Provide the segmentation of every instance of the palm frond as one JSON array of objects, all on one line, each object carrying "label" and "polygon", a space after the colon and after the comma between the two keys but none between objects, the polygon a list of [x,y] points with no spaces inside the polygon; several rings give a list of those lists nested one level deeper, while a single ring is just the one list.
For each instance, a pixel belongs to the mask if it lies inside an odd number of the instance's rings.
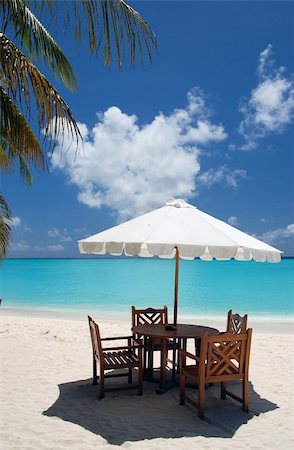
[{"label": "palm frond", "polygon": [[[142,63],[146,51],[148,59],[152,62],[152,50],[157,51],[157,43],[155,35],[149,25],[140,15],[136,10],[131,7],[123,0],[102,0],[98,1],[92,0],[73,0],[78,4],[75,15],[75,22],[81,27],[81,18],[86,15],[90,49],[92,53],[98,53],[101,43],[103,43],[104,63],[107,67],[111,64],[113,57],[114,52],[120,68],[123,64],[125,55],[133,66],[138,55]],[[115,52],[112,51],[114,46]]]},{"label": "palm frond", "polygon": [[[30,0],[3,0],[4,8],[4,16],[7,22],[12,18],[15,30],[24,41],[28,48],[35,45],[38,56],[42,56],[42,46],[35,41],[39,35],[34,36],[34,29],[30,30],[32,26],[36,26],[36,22],[31,20],[32,8],[36,13],[46,10],[51,23],[55,23],[60,16],[65,17],[65,24],[74,29],[76,41],[80,42],[83,36],[87,36],[90,53],[98,53],[101,46],[104,54],[104,65],[109,66],[115,58],[120,68],[127,58],[133,66],[138,56],[143,63],[145,54],[152,63],[152,52],[158,50],[155,34],[147,23],[136,10],[131,7],[123,0],[74,0],[70,1]],[[24,11],[26,7],[31,13],[23,13],[23,20],[19,16],[19,11]]]},{"label": "palm frond", "polygon": [[11,226],[12,221],[10,209],[3,195],[0,192],[0,259],[3,259],[8,249],[11,230]]},{"label": "palm frond", "polygon": [[33,179],[29,166],[29,165],[23,156],[15,153],[7,140],[2,136],[0,136],[0,169],[7,173],[11,173],[16,167],[19,167],[19,172],[20,176],[27,185],[30,186],[32,185]]},{"label": "palm frond", "polygon": [[[140,56],[141,61],[143,62],[143,46],[144,46],[149,59],[152,63],[152,49],[158,50],[156,37],[146,21],[141,17],[137,11],[130,7],[127,3],[122,0],[119,0],[118,3],[119,14],[118,15],[118,23],[120,23],[121,19],[125,20],[125,25],[130,48],[130,58],[132,63],[134,63],[137,51],[136,45],[138,45],[139,49],[138,51]],[[108,4],[113,7],[111,0]]]},{"label": "palm frond", "polygon": [[19,156],[19,165],[20,175],[23,180],[27,183],[27,185],[31,186],[33,181],[33,177],[32,177],[29,166],[24,158],[20,155]]},{"label": "palm frond", "polygon": [[[77,82],[71,66],[66,57],[56,42],[48,31],[36,17],[26,4],[32,3],[21,0],[4,0],[1,2],[3,17],[3,29],[5,30],[7,24],[9,23],[13,25],[15,33],[19,40],[21,45],[25,46],[31,59],[35,59],[42,58],[44,62],[50,66],[55,76],[61,78],[66,87],[72,90],[76,88]],[[51,2],[45,2],[49,5]]]},{"label": "palm frond", "polygon": [[38,126],[44,131],[46,137],[50,137],[53,145],[58,133],[67,129],[68,133],[78,141],[81,137],[76,120],[75,120],[69,107],[54,87],[48,80],[15,45],[13,42],[0,32],[0,81],[6,88],[8,93],[14,100],[21,104],[24,97],[28,112],[30,112],[31,104],[31,93],[36,102]]},{"label": "palm frond", "polygon": [[[2,152],[0,160],[2,169],[9,169],[9,165],[7,163],[7,158],[13,164],[16,158],[20,157],[20,158],[28,163],[34,163],[35,166],[41,169],[44,169],[44,154],[38,141],[26,120],[22,114],[4,89],[0,86],[0,109],[1,113],[0,120],[0,141]],[[5,159],[4,154],[8,157]]]}]

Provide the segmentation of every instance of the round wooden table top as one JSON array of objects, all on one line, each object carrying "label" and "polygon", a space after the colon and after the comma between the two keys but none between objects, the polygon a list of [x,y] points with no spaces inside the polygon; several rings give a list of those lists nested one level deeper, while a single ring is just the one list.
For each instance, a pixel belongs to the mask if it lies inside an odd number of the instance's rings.
[{"label": "round wooden table top", "polygon": [[201,337],[204,332],[207,331],[209,335],[216,335],[220,332],[215,328],[197,325],[183,324],[177,324],[175,329],[175,326],[171,324],[167,325],[159,324],[155,325],[151,324],[151,325],[145,324],[147,325],[140,325],[132,327],[132,331],[137,334],[145,336],[161,338],[188,338]]}]

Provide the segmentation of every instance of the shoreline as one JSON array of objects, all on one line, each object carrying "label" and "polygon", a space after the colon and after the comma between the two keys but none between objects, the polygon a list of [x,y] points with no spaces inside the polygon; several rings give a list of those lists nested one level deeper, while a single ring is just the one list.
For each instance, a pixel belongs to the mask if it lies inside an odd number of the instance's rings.
[{"label": "shoreline", "polygon": [[[45,319],[53,319],[68,320],[80,322],[86,321],[88,315],[92,316],[98,323],[107,323],[131,325],[131,311],[105,310],[79,310],[72,309],[34,308],[9,308],[2,305],[0,311],[0,315],[7,317],[11,316],[16,317],[21,317]],[[269,334],[283,334],[294,335],[294,316],[260,315],[248,315],[248,327],[253,328],[253,332]],[[219,314],[209,315],[208,313],[204,314],[179,314],[178,323],[191,323],[204,324],[208,326],[213,326],[221,330],[225,330],[227,316],[225,311],[223,315]]]}]

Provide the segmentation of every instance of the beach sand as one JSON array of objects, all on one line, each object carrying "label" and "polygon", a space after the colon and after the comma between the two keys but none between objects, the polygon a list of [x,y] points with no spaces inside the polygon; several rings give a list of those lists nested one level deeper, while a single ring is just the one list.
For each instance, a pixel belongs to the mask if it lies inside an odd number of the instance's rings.
[{"label": "beach sand", "polygon": [[[83,450],[121,448],[146,450],[157,449],[294,449],[293,335],[289,326],[286,330],[276,328],[254,331],[250,365],[250,414],[243,413],[240,404],[229,398],[225,402],[219,398],[219,386],[215,385],[206,391],[206,418],[202,422],[197,415],[197,410],[189,406],[178,406],[178,391],[176,387],[162,395],[155,394],[156,384],[145,382],[143,396],[137,396],[135,390],[107,393],[102,401],[97,400],[98,387],[91,384],[92,364],[90,339],[87,321],[71,320],[49,317],[27,317],[2,314],[0,331],[1,363],[0,395],[1,399],[0,424],[0,448],[4,450]],[[130,334],[130,324],[126,322],[101,322],[97,316],[93,316],[100,324],[102,335],[107,336]]]}]

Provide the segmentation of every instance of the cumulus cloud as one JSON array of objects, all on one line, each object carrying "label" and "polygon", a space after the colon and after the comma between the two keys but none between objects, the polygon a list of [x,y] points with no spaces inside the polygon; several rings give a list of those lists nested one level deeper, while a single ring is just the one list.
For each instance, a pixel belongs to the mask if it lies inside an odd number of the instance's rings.
[{"label": "cumulus cloud", "polygon": [[56,238],[61,242],[71,242],[72,240],[72,239],[69,235],[68,237],[68,232],[66,228],[60,231],[57,227],[53,227],[47,231],[48,236],[52,238]]},{"label": "cumulus cloud", "polygon": [[290,224],[284,228],[279,228],[275,230],[272,231],[268,231],[256,237],[261,240],[266,242],[270,244],[278,243],[280,241],[285,240],[283,239],[294,237],[294,223]]},{"label": "cumulus cloud", "polygon": [[272,46],[270,43],[267,48],[260,53],[258,68],[258,84],[256,88],[252,90],[249,99],[244,99],[240,106],[240,110],[244,118],[240,125],[239,131],[246,141],[242,149],[252,149],[256,147],[258,139],[262,138],[271,133],[280,133],[294,120],[294,89],[293,76],[287,77],[285,67],[275,68],[275,63],[272,56]]},{"label": "cumulus cloud", "polygon": [[239,225],[238,224],[238,220],[236,216],[232,216],[230,217],[229,217],[227,221],[230,225],[235,226]]},{"label": "cumulus cloud", "polygon": [[215,184],[222,183],[234,188],[236,188],[241,180],[247,178],[247,172],[243,169],[229,169],[226,165],[222,165],[217,168],[212,168],[198,176],[198,182],[208,187],[210,187]]},{"label": "cumulus cloud", "polygon": [[222,124],[213,124],[209,119],[210,111],[206,106],[203,93],[198,89],[193,89],[188,94],[188,103],[186,108],[176,109],[167,116],[160,112],[150,123],[140,126],[136,115],[128,115],[115,106],[98,115],[98,122],[90,131],[85,124],[80,124],[85,146],[76,155],[74,151],[63,151],[71,145],[66,136],[58,141],[56,150],[51,159],[53,167],[62,170],[66,175],[69,181],[79,188],[78,200],[91,208],[110,207],[118,216],[119,220],[129,218],[157,207],[171,197],[187,198],[194,194],[196,189],[196,177],[200,170],[199,156],[201,148],[210,144],[223,141],[227,136]]}]

